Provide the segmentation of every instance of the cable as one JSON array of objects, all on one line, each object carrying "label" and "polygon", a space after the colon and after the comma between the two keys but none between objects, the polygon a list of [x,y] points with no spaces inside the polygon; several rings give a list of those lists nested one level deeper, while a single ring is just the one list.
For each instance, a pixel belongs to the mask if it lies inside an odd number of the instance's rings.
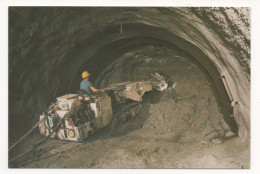
[{"label": "cable", "polygon": [[[44,138],[44,140],[39,143],[29,150],[23,153],[22,153],[8,161],[10,163],[11,163],[21,157],[33,150],[34,150],[48,139],[53,133],[57,131],[57,130],[65,119],[69,118],[73,112],[78,110],[82,108],[83,107],[79,107],[77,108],[72,108],[72,110],[66,113],[62,119],[61,119],[57,125],[53,130],[48,136]],[[51,112],[50,110],[49,113]]]},{"label": "cable", "polygon": [[32,148],[27,151],[22,153],[8,161],[10,163],[11,163],[21,157],[33,150],[34,150],[40,145],[46,141],[55,131],[56,133],[57,128],[58,129],[62,122],[65,118],[67,114],[60,120],[60,121],[50,134],[46,137],[45,136],[44,140],[39,143]]},{"label": "cable", "polygon": [[[9,151],[12,149],[19,143],[32,133],[33,130],[43,121],[47,118],[47,114],[46,116],[45,112],[43,112],[44,114],[44,118],[38,121],[27,133],[12,145],[8,150]],[[49,108],[49,110],[47,112],[48,114],[52,112],[54,105],[52,104]]]},{"label": "cable", "polygon": [[9,151],[12,149],[19,143],[32,133],[32,132],[40,123],[46,119],[47,115],[45,115],[43,119],[39,120],[27,133],[12,145],[8,150]]}]

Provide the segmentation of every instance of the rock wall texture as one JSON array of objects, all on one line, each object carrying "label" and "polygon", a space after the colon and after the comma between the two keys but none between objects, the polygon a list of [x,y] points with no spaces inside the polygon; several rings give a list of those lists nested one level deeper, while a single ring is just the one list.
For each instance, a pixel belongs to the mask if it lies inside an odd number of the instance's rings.
[{"label": "rock wall texture", "polygon": [[237,59],[243,69],[245,74],[250,81],[250,25],[250,8],[193,8],[192,11],[200,18],[207,23],[212,28],[214,28],[214,32],[219,36],[225,46],[232,51],[233,54]]},{"label": "rock wall texture", "polygon": [[[9,7],[9,126],[10,130],[16,127],[15,131],[10,131],[10,136],[15,136],[15,132],[23,132],[38,119],[39,114],[45,110],[55,97],[65,93],[74,92],[79,88],[80,76],[81,72],[86,69],[92,74],[91,80],[100,88],[114,82],[139,79],[152,71],[159,69],[172,74],[172,78],[181,84],[177,91],[182,92],[181,85],[186,85],[188,89],[196,91],[196,94],[203,94],[203,88],[197,86],[195,78],[199,84],[204,84],[211,90],[210,95],[214,96],[220,112],[233,131],[237,131],[243,140],[249,138],[250,122],[250,8],[84,8],[76,7],[72,8],[20,7]],[[179,65],[177,69],[170,65],[174,65],[173,56]],[[22,123],[29,126],[17,128],[17,124]],[[185,64],[186,59],[192,63],[191,68]],[[201,72],[197,72],[193,65],[199,68]],[[195,94],[187,90],[187,95]],[[194,78],[192,78],[187,74],[194,74]],[[181,80],[190,77],[191,80]],[[155,65],[160,65],[157,69]]]}]

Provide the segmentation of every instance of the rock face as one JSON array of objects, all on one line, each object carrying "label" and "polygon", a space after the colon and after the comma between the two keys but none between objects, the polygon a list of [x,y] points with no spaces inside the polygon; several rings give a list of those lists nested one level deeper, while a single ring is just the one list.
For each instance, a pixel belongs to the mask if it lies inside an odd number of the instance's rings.
[{"label": "rock face", "polygon": [[[201,97],[207,96],[213,100],[218,113],[222,115],[232,131],[237,132],[243,140],[248,138],[250,127],[250,8],[77,8],[29,8],[9,7],[9,112],[10,138],[16,139],[17,132],[23,132],[37,120],[40,115],[56,97],[65,93],[74,92],[78,90],[82,71],[87,69],[92,74],[91,79],[98,87],[104,87],[109,84],[129,80],[142,80],[148,73],[156,71],[163,71],[170,74],[171,78],[177,81],[176,92],[184,96],[191,97],[195,95]],[[17,127],[21,122],[23,126]]]},{"label": "rock face", "polygon": [[243,69],[245,74],[250,81],[250,23],[250,8],[195,8],[191,10],[200,18],[211,26],[222,41],[225,46],[231,50],[234,57],[237,57],[237,61],[239,62]]}]

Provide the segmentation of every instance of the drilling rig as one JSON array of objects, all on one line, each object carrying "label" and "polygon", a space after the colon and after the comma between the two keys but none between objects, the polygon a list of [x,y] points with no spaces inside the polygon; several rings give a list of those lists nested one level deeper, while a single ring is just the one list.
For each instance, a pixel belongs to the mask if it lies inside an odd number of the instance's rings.
[{"label": "drilling rig", "polygon": [[163,73],[154,73],[147,76],[146,80],[134,82],[126,82],[109,85],[105,90],[105,92],[94,95],[89,95],[81,92],[77,94],[67,94],[56,98],[56,102],[50,106],[49,110],[40,115],[40,119],[39,130],[42,135],[63,140],[76,141],[82,141],[102,128],[108,125],[112,122],[115,110],[113,106],[117,105],[118,106],[127,102],[133,102],[137,103],[141,101],[144,94],[152,90],[163,91],[173,86],[173,83],[167,75]]}]

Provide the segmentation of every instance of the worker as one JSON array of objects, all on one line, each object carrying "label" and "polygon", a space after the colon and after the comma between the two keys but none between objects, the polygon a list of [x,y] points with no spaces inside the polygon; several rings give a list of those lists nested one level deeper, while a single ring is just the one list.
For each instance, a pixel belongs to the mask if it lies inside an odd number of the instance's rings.
[{"label": "worker", "polygon": [[104,92],[104,89],[97,89],[94,87],[93,87],[92,83],[88,80],[90,75],[87,71],[85,71],[82,73],[82,77],[83,79],[80,84],[80,89],[83,90],[88,94],[92,94],[98,92]]}]

